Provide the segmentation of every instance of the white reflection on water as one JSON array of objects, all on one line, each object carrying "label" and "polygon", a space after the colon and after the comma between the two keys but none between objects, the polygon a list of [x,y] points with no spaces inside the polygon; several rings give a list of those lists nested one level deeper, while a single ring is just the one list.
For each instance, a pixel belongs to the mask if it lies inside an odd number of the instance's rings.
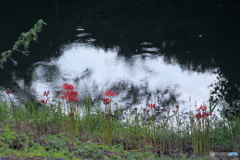
[{"label": "white reflection on water", "polygon": [[[190,110],[190,106],[191,104],[191,111],[195,109],[194,105],[200,106],[202,104],[208,104],[209,92],[208,86],[215,81],[217,75],[210,73],[199,74],[194,72],[182,71],[178,64],[165,64],[162,57],[147,53],[145,54],[146,58],[141,60],[141,55],[133,55],[129,61],[117,54],[117,49],[108,51],[106,52],[101,49],[97,49],[92,47],[75,43],[76,44],[67,45],[62,48],[63,55],[58,58],[48,63],[59,67],[59,74],[54,74],[52,75],[54,82],[45,82],[45,77],[40,77],[45,70],[41,67],[36,67],[34,76],[37,77],[32,83],[32,87],[36,88],[38,94],[40,95],[45,91],[49,90],[49,88],[58,87],[65,83],[74,84],[74,79],[81,76],[82,73],[87,69],[91,71],[91,75],[83,80],[80,80],[78,88],[81,95],[86,95],[89,93],[93,95],[96,89],[100,91],[104,87],[104,91],[115,82],[120,80],[129,81],[140,87],[148,82],[150,91],[158,88],[162,88],[178,86],[177,92],[181,94],[179,100],[188,102],[191,96],[191,100],[190,104],[185,104],[180,103],[180,108],[187,108],[186,111]],[[146,102],[144,99],[140,104],[133,107],[145,107]],[[117,96],[115,101],[118,101],[120,97]],[[156,103],[154,99],[149,103]],[[93,85],[93,84],[97,84],[97,88]],[[51,93],[50,96],[54,96]]]}]

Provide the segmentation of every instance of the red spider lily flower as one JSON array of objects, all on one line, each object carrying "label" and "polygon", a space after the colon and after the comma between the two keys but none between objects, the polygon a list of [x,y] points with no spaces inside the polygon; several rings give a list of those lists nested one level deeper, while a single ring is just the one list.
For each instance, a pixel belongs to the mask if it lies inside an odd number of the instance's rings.
[{"label": "red spider lily flower", "polygon": [[105,96],[109,96],[113,97],[117,95],[115,92],[111,91],[108,91],[104,93]]},{"label": "red spider lily flower", "polygon": [[148,107],[153,108],[157,105],[155,104],[148,104]]},{"label": "red spider lily flower", "polygon": [[208,113],[207,111],[206,116],[212,116],[212,115],[209,111]]},{"label": "red spider lily flower", "polygon": [[179,107],[179,105],[174,106],[178,109]]},{"label": "red spider lily flower", "polygon": [[6,94],[8,94],[13,93],[9,90],[6,90]]},{"label": "red spider lily flower", "polygon": [[137,111],[137,107],[136,106],[133,110]]},{"label": "red spider lily flower", "polygon": [[208,108],[206,106],[202,106],[202,105],[197,109],[204,111]]},{"label": "red spider lily flower", "polygon": [[48,95],[50,91],[44,91],[43,96],[48,96]]},{"label": "red spider lily flower", "polygon": [[201,113],[197,113],[196,116],[196,117],[199,121],[200,118],[202,118],[202,114]]},{"label": "red spider lily flower", "polygon": [[196,114],[196,118],[198,119],[210,116],[211,116],[213,115],[209,112],[205,112],[201,113],[200,112]]},{"label": "red spider lily flower", "polygon": [[209,112],[204,112],[203,115],[204,117],[211,116],[213,115]]},{"label": "red spider lily flower", "polygon": [[145,108],[143,108],[142,111],[147,111],[147,109]]},{"label": "red spider lily flower", "polygon": [[63,84],[62,88],[66,90],[73,90],[75,87],[73,85],[65,83],[66,84]]},{"label": "red spider lily flower", "polygon": [[41,102],[42,104],[46,104],[48,100],[43,99],[38,102]]},{"label": "red spider lily flower", "polygon": [[105,104],[105,105],[110,103],[112,101],[108,98],[102,98],[103,104]]},{"label": "red spider lily flower", "polygon": [[178,112],[178,110],[172,110],[172,111],[174,114]]},{"label": "red spider lily flower", "polygon": [[79,95],[77,91],[68,91],[62,96],[61,97],[61,98],[67,100],[69,102],[74,102],[78,101],[77,96]]}]

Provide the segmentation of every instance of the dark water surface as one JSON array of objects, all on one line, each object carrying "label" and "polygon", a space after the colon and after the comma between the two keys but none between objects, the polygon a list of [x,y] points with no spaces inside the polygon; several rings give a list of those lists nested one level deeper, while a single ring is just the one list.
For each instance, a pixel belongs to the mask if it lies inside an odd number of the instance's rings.
[{"label": "dark water surface", "polygon": [[182,1],[172,0],[168,1],[150,0],[101,0],[76,1],[56,0],[52,1],[42,0],[25,1],[21,0],[1,0],[0,51],[11,49],[21,32],[26,32],[41,18],[49,25],[43,27],[43,31],[39,35],[39,42],[30,44],[31,56],[25,57],[16,51],[12,57],[20,63],[17,67],[13,66],[10,61],[4,64],[4,70],[0,71],[0,83],[2,87],[12,89],[18,96],[35,98],[39,99],[40,92],[48,89],[52,91],[63,83],[67,82],[77,85],[83,99],[90,93],[96,99],[105,89],[111,89],[119,93],[122,98],[117,100],[128,107],[136,106],[141,107],[150,102],[159,104],[161,106],[173,106],[177,103],[188,100],[190,96],[196,100],[200,98],[199,104],[206,103],[212,92],[211,100],[225,99],[228,103],[239,100],[240,70],[239,56],[240,46],[240,1],[206,0],[188,0]]}]

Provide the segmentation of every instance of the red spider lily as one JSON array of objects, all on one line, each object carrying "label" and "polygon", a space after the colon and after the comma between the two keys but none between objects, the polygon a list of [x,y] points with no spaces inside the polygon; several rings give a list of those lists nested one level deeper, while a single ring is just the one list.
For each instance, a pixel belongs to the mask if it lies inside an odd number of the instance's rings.
[{"label": "red spider lily", "polygon": [[102,98],[103,104],[105,104],[105,105],[110,103],[112,101],[108,98]]},{"label": "red spider lily", "polygon": [[66,90],[73,90],[75,87],[73,85],[65,83],[66,84],[63,84],[62,88]]},{"label": "red spider lily", "polygon": [[50,91],[44,91],[43,96],[48,96],[48,95]]},{"label": "red spider lily", "polygon": [[68,91],[62,96],[60,97],[63,99],[65,99],[69,102],[74,102],[78,101],[77,96],[79,95],[77,91]]},{"label": "red spider lily", "polygon": [[210,116],[213,115],[209,112],[206,112],[200,113],[200,112],[196,114],[196,118],[199,120],[201,118],[208,117],[206,116]]},{"label": "red spider lily", "polygon": [[197,109],[204,111],[208,108],[206,106],[202,106],[202,105]]},{"label": "red spider lily", "polygon": [[143,108],[142,111],[147,111],[147,109],[145,108]]},{"label": "red spider lily", "polygon": [[133,110],[137,111],[137,107],[136,106]]},{"label": "red spider lily", "polygon": [[9,90],[6,90],[6,94],[8,94],[13,93]]},{"label": "red spider lily", "polygon": [[211,116],[213,115],[209,112],[204,112],[203,115],[204,117]]},{"label": "red spider lily", "polygon": [[174,106],[178,109],[179,107],[179,105]]},{"label": "red spider lily", "polygon": [[155,104],[148,104],[148,107],[153,108],[157,105]]},{"label": "red spider lily", "polygon": [[200,113],[197,113],[196,116],[197,119],[199,119],[203,117],[204,116]]},{"label": "red spider lily", "polygon": [[108,91],[104,93],[105,96],[109,96],[113,97],[117,95],[115,92],[111,91]]},{"label": "red spider lily", "polygon": [[42,104],[46,104],[48,100],[43,99],[38,102],[41,102]]},{"label": "red spider lily", "polygon": [[172,111],[174,114],[178,112],[178,110],[172,110]]}]

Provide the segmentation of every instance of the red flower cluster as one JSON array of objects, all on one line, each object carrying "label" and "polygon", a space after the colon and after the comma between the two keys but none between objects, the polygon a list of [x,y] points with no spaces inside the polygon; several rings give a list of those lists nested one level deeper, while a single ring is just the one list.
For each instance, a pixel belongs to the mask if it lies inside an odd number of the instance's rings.
[{"label": "red flower cluster", "polygon": [[[43,104],[46,104],[48,100],[49,99],[44,100],[46,99],[41,99],[39,102]],[[43,95],[41,96],[46,96],[47,97],[50,91],[44,91]]]},{"label": "red flower cluster", "polygon": [[209,116],[213,115],[208,112],[205,113],[205,112],[202,113],[197,113],[196,116],[197,119],[203,118]]},{"label": "red flower cluster", "polygon": [[6,90],[6,94],[8,94],[13,93],[9,90]]},{"label": "red flower cluster", "polygon": [[206,106],[202,106],[202,105],[197,109],[204,111],[208,108]]},{"label": "red flower cluster", "polygon": [[201,118],[207,117],[213,115],[209,112],[206,112],[207,107],[205,106],[200,106],[198,109],[202,111],[202,113],[200,112],[196,114],[196,118],[199,120]]},{"label": "red flower cluster", "polygon": [[179,107],[179,105],[174,106],[176,107],[176,110],[172,110],[172,111],[175,115],[178,111]]},{"label": "red flower cluster", "polygon": [[105,105],[110,103],[112,101],[108,98],[102,98],[103,104],[105,104]]},{"label": "red flower cluster", "polygon": [[67,90],[64,94],[64,95],[59,98],[61,98],[67,100],[67,102],[74,102],[78,101],[78,100],[77,96],[79,95],[77,91],[72,91],[75,87],[72,85],[66,83],[64,84],[63,84],[62,88],[66,90]]},{"label": "red flower cluster", "polygon": [[72,90],[76,88],[73,86],[73,85],[65,83],[66,84],[63,84],[62,88],[66,90]]},{"label": "red flower cluster", "polygon": [[48,100],[43,99],[39,101],[42,102],[40,103],[46,104]]},{"label": "red flower cluster", "polygon": [[172,110],[172,111],[175,115],[178,111],[179,110]]},{"label": "red flower cluster", "polygon": [[115,92],[111,91],[108,91],[104,93],[104,95],[110,97],[110,98],[102,98],[103,104],[107,105],[107,103],[108,105],[111,101],[111,97],[113,97],[117,95]]},{"label": "red flower cluster", "polygon": [[150,109],[143,108],[142,111],[146,112],[150,112]]},{"label": "red flower cluster", "polygon": [[155,104],[148,104],[148,107],[153,108],[157,105]]},{"label": "red flower cluster", "polygon": [[59,97],[66,100],[69,102],[74,102],[78,101],[77,95],[78,96],[79,95],[77,91],[70,91],[72,90],[65,92],[63,96]]},{"label": "red flower cluster", "polygon": [[103,94],[106,96],[108,96],[113,97],[117,95],[115,92],[111,91],[108,91]]},{"label": "red flower cluster", "polygon": [[50,91],[44,91],[43,96],[46,96],[47,97]]}]

